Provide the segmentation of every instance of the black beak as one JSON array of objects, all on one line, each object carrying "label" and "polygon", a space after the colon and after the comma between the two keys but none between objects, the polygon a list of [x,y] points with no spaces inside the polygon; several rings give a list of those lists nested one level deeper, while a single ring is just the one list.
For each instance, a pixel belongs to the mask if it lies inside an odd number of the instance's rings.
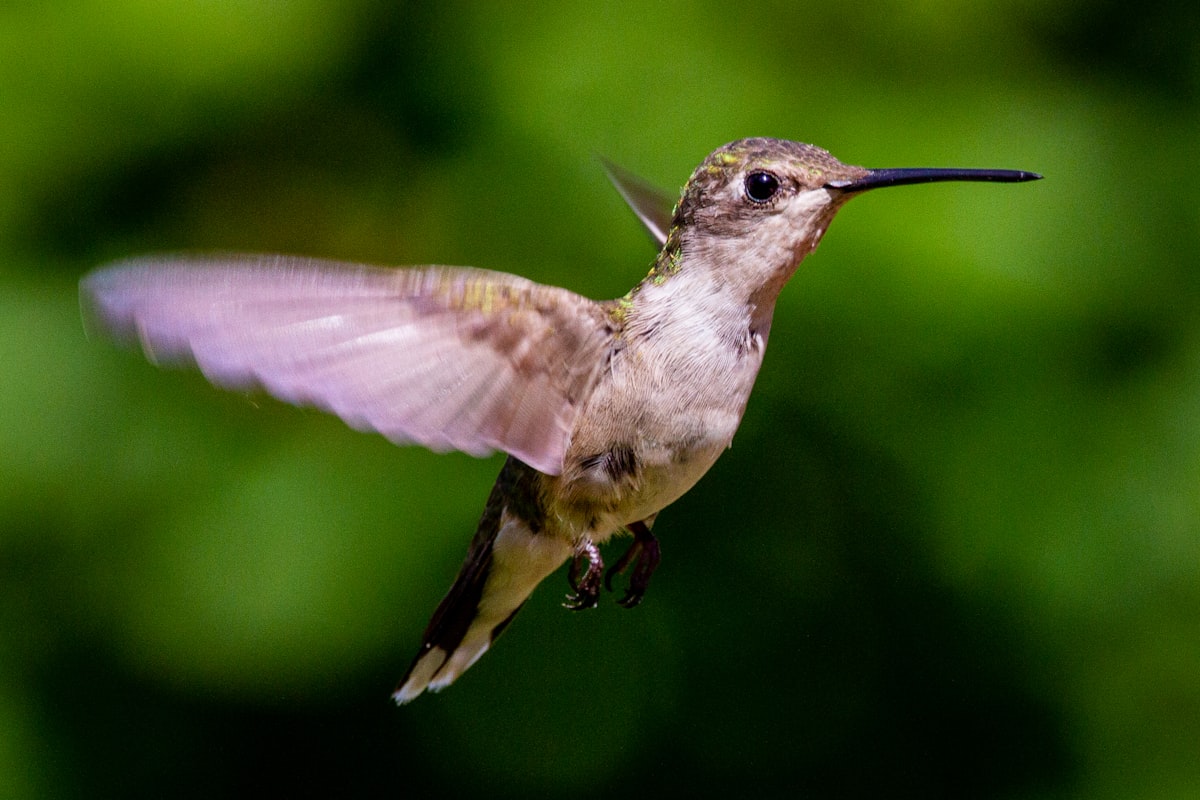
[{"label": "black beak", "polygon": [[1009,170],[973,169],[900,168],[870,170],[865,176],[851,180],[838,180],[827,183],[825,187],[846,192],[856,192],[885,187],[945,181],[1025,182],[1041,179],[1042,175],[1033,172]]}]

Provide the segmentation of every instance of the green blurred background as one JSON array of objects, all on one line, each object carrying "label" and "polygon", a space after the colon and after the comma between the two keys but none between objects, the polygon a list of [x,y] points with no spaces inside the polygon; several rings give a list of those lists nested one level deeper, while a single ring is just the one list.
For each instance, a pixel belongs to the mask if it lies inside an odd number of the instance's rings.
[{"label": "green blurred background", "polygon": [[[1197,156],[1200,16],[1191,3],[1000,0],[838,3],[562,3],[190,2],[84,0],[0,7],[0,752],[0,797],[299,795],[717,795],[769,789],[816,797],[1200,797],[1200,291]],[[382,263],[463,263],[514,272],[600,298],[620,295],[644,274],[653,250],[597,165],[598,153],[672,188],[716,145],[750,134],[808,140],[867,166],[978,166],[1041,170],[1047,180],[1026,186],[942,185],[873,193],[850,204],[781,297],[767,361],[735,446],[693,492],[659,518],[665,560],[642,607],[567,613],[561,574],[540,589],[498,647],[450,690],[398,710],[387,699],[462,557],[499,462],[397,448],[315,412],[214,390],[195,374],[154,370],[140,356],[84,337],[75,296],[78,277],[105,260],[162,249],[280,251]]]}]

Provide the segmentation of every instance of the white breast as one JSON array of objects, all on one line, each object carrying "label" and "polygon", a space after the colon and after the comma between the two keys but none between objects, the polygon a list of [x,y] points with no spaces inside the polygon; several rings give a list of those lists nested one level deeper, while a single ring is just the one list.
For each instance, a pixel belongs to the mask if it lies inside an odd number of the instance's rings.
[{"label": "white breast", "polygon": [[[576,426],[567,460],[585,466],[564,473],[566,496],[578,496],[589,509],[585,517],[592,537],[601,540],[611,530],[651,516],[689,491],[730,444],[739,425],[763,355],[763,340],[750,332],[750,309],[718,304],[718,297],[688,293],[685,302],[670,296],[655,296],[651,315],[643,316],[615,356]],[[628,447],[636,458],[637,470],[632,476],[613,475],[604,462],[590,457],[615,447]],[[604,512],[596,515],[590,509],[599,506]],[[670,284],[654,288],[665,292]]]}]

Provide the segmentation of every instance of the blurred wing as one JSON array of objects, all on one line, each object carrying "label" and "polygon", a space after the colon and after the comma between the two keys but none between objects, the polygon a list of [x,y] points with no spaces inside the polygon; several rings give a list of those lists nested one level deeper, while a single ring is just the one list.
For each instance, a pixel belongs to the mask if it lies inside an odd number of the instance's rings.
[{"label": "blurred wing", "polygon": [[659,246],[665,244],[673,219],[673,212],[678,196],[666,192],[616,164],[602,158],[601,162],[610,180]]},{"label": "blurred wing", "polygon": [[457,449],[475,455],[504,450],[544,473],[557,474],[578,411],[591,392],[611,342],[606,316],[595,302],[569,292],[500,273],[449,267],[389,269],[282,256],[199,258],[148,258],[119,263],[93,272],[80,283],[85,322],[123,340],[138,340],[154,362],[195,363],[213,384],[232,389],[260,388],[289,403],[315,406],[338,415],[355,429],[378,431],[397,443],[417,443],[435,450]]}]

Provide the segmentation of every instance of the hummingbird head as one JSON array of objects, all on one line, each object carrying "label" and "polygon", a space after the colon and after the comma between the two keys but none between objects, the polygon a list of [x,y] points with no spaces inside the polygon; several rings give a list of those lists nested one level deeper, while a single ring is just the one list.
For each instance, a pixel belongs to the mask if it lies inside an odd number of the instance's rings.
[{"label": "hummingbird head", "polygon": [[682,231],[682,248],[720,257],[723,253],[741,259],[768,259],[780,269],[791,268],[815,248],[833,216],[850,195],[842,190],[829,188],[830,182],[851,182],[869,175],[869,170],[843,164],[826,151],[811,145],[769,138],[752,138],[735,141],[714,151],[700,164],[687,183],[676,211],[675,224]]},{"label": "hummingbird head", "polygon": [[712,152],[693,173],[676,208],[672,232],[687,264],[698,260],[717,269],[737,263],[740,280],[747,281],[752,289],[773,288],[778,291],[802,259],[816,247],[835,214],[847,200],[861,192],[887,186],[950,180],[1023,181],[1042,177],[1033,173],[999,170],[932,169],[873,169],[843,164],[826,151],[812,145],[770,138],[749,138],[732,142]]}]

